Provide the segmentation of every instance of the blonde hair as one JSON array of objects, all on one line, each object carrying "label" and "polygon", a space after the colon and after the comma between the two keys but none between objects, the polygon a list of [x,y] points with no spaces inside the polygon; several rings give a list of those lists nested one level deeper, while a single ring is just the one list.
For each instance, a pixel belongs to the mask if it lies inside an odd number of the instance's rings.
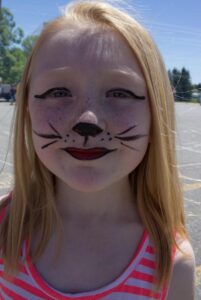
[{"label": "blonde hair", "polygon": [[167,281],[170,277],[172,265],[172,250],[176,243],[175,236],[176,232],[184,236],[187,235],[184,222],[183,199],[176,164],[175,141],[175,123],[173,95],[165,67],[159,52],[156,46],[147,32],[133,17],[109,4],[95,1],[85,1],[72,4],[66,8],[63,15],[45,26],[35,46],[27,63],[17,96],[16,116],[14,142],[14,175],[15,181],[10,210],[1,229],[0,242],[7,272],[16,270],[22,243],[24,239],[30,239],[39,227],[41,231],[41,239],[35,252],[33,258],[40,256],[50,236],[52,228],[54,222],[59,220],[55,202],[54,177],[39,160],[34,150],[31,131],[31,124],[27,104],[31,72],[35,57],[43,43],[54,34],[71,25],[77,26],[82,25],[89,29],[93,27],[111,29],[119,33],[130,47],[139,63],[145,79],[150,102],[152,118],[151,135],[151,142],[143,160],[133,173],[129,175],[130,182],[136,195],[138,209],[142,220],[155,245],[157,261],[157,283],[159,287]]}]

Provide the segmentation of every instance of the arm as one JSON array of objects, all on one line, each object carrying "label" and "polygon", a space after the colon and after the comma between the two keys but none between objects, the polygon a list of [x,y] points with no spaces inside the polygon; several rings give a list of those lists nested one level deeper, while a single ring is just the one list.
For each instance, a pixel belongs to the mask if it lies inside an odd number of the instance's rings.
[{"label": "arm", "polygon": [[175,258],[170,286],[168,294],[167,300],[193,300],[194,298],[194,292],[195,270],[195,259],[193,250],[191,245],[189,241],[187,240],[183,240],[183,241],[179,243],[179,247],[184,253],[178,250],[177,251]]}]

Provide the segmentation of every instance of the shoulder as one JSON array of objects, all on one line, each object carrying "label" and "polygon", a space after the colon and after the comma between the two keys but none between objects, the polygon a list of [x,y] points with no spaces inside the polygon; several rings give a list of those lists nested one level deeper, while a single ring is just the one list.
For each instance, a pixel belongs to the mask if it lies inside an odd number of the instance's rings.
[{"label": "shoulder", "polygon": [[191,245],[188,239],[181,239],[178,243],[179,249],[176,250],[173,267],[172,276],[169,289],[167,300],[175,300],[173,299],[182,300],[193,300],[194,298],[194,292],[195,270],[195,258],[193,250]]}]

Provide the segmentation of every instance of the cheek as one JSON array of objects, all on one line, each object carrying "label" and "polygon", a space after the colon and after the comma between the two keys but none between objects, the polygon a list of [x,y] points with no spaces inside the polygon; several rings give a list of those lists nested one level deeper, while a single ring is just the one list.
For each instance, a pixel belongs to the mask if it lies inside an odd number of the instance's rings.
[{"label": "cheek", "polygon": [[102,108],[103,115],[110,131],[114,133],[116,133],[120,132],[125,129],[126,129],[130,126],[134,125],[135,123],[135,119],[133,111],[131,111],[131,109],[126,107],[122,105],[116,105],[110,106],[108,105]]},{"label": "cheek", "polygon": [[30,105],[30,114],[32,125],[32,127],[36,130],[41,130],[43,131],[48,129],[49,127],[49,123],[53,124],[56,126],[59,124],[63,123],[65,119],[66,120],[69,119],[70,115],[69,110],[64,107],[58,106],[39,105],[32,105],[34,104]]},{"label": "cheek", "polygon": [[107,119],[110,123],[112,127],[113,125],[117,131],[121,131],[122,130],[130,127],[131,126],[137,126],[136,128],[137,132],[138,130],[147,132],[149,130],[151,118],[149,109],[148,105],[141,105],[142,104],[143,103],[139,103],[140,105],[137,105],[128,107],[123,107],[120,109],[116,109],[112,111],[107,113]]}]

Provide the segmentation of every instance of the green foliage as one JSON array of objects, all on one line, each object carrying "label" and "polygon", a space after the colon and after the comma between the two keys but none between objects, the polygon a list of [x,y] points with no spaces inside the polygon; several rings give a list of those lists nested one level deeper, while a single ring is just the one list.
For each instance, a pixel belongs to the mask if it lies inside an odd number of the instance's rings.
[{"label": "green foliage", "polygon": [[28,57],[32,50],[35,43],[37,39],[37,36],[35,35],[29,35],[31,36],[27,36],[22,42],[22,47],[24,52],[27,57]]},{"label": "green foliage", "polygon": [[11,48],[9,52],[9,57],[10,61],[9,62],[9,67],[6,69],[8,70],[7,77],[7,83],[18,83],[21,79],[26,61],[26,57],[23,52],[22,49],[18,48]]},{"label": "green foliage", "polygon": [[0,76],[4,83],[18,83],[21,79],[26,60],[30,52],[37,37],[35,36],[28,36],[23,41],[24,34],[22,29],[17,27],[16,26],[13,15],[8,9],[4,7],[1,12],[0,21]]},{"label": "green foliage", "polygon": [[192,97],[192,93],[193,87],[191,81],[190,72],[186,69],[184,67],[180,70],[179,70],[175,68],[171,71],[171,70],[168,71],[168,75],[173,88],[173,89],[175,96],[175,100],[182,101],[190,101]]},{"label": "green foliage", "polygon": [[12,13],[6,8],[2,8],[0,22],[0,76],[3,80],[3,82],[8,83],[15,83],[19,81],[21,77],[25,61],[25,56],[23,52],[20,48],[16,48],[15,45],[20,44],[24,35],[22,28],[17,28]]},{"label": "green foliage", "polygon": [[13,15],[12,14],[8,9],[3,7],[2,9],[0,21],[0,49],[11,46],[13,43],[17,43],[17,44],[21,43],[22,39],[24,35],[23,30],[20,28],[15,28],[16,26]]}]

